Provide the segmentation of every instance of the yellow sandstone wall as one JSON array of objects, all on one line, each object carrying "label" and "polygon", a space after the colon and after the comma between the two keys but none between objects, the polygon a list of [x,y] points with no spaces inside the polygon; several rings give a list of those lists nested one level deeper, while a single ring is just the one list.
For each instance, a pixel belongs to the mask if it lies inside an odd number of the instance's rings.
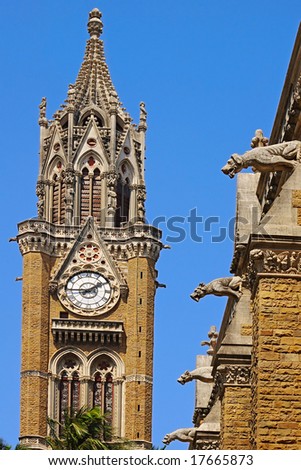
[{"label": "yellow sandstone wall", "polygon": [[252,419],[253,445],[255,449],[301,449],[301,278],[280,277],[275,277],[260,279],[253,305],[253,337],[254,341],[252,391],[253,399],[252,403],[253,409]]},{"label": "yellow sandstone wall", "polygon": [[154,265],[151,260],[144,258],[134,258],[128,261],[128,285],[129,289],[128,304],[128,311],[125,324],[126,338],[126,352],[125,357],[126,373],[127,377],[125,405],[126,438],[133,440],[143,440],[151,442],[152,404],[153,347],[154,335],[154,296],[155,292],[154,275]]},{"label": "yellow sandstone wall", "polygon": [[23,289],[22,346],[21,371],[21,427],[20,432],[21,436],[33,435],[45,437],[46,433],[48,378],[47,380],[48,364],[49,313],[49,294],[48,290],[49,278],[49,274],[51,267],[51,260],[47,255],[36,253],[29,253],[24,255],[23,262]]},{"label": "yellow sandstone wall", "polygon": [[251,407],[251,391],[249,386],[227,385],[226,384],[222,401],[221,418],[221,449],[234,450],[250,449],[250,429]]}]

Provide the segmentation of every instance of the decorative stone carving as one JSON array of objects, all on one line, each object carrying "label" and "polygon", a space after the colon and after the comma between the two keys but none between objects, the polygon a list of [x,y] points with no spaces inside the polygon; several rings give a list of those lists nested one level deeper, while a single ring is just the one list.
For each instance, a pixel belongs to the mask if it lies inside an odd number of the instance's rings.
[{"label": "decorative stone carving", "polygon": [[57,282],[51,281],[49,284],[49,292],[51,295],[55,295],[56,294],[58,285]]},{"label": "decorative stone carving", "polygon": [[75,102],[75,88],[73,84],[69,84],[68,91],[68,100],[67,98],[68,104],[68,109],[71,110],[74,108]]},{"label": "decorative stone carving", "polygon": [[89,33],[91,38],[97,38],[101,35],[103,27],[103,24],[101,20],[102,15],[100,11],[96,8],[89,13],[88,30]]},{"label": "decorative stone carving", "polygon": [[211,409],[215,402],[222,397],[224,391],[224,387],[228,385],[243,386],[250,385],[251,379],[251,367],[247,365],[232,365],[230,366],[225,366],[218,369],[215,375],[214,380],[214,384],[207,408]]},{"label": "decorative stone carving", "polygon": [[[136,224],[123,228],[116,228],[112,227],[98,228],[99,235],[106,245],[110,253],[117,260],[127,260],[135,256],[147,257],[156,261],[158,259],[162,245],[160,240],[161,234],[160,230],[155,227],[143,224]],[[30,219],[22,222],[18,226],[19,231],[17,239],[21,253],[26,253],[30,251],[45,252],[43,253],[61,255],[69,249],[81,232],[82,226],[57,226],[44,220]]]},{"label": "decorative stone carving", "polygon": [[266,147],[267,146],[269,141],[268,138],[264,137],[263,132],[261,129],[259,129],[255,131],[255,136],[252,138],[251,145],[252,148],[262,147]]},{"label": "decorative stone carving", "polygon": [[193,442],[196,432],[199,428],[180,428],[170,433],[166,434],[162,440],[163,444],[169,445],[172,441],[177,440],[181,441],[182,442]]},{"label": "decorative stone carving", "polygon": [[210,330],[208,333],[209,341],[206,340],[201,342],[201,346],[209,345],[209,349],[207,350],[207,354],[212,356],[214,354],[216,347],[218,336],[219,333],[217,332],[216,327],[217,326],[212,326],[211,325]]},{"label": "decorative stone carving", "polygon": [[248,273],[249,283],[253,288],[257,273],[272,273],[295,274],[301,274],[301,253],[292,250],[282,251],[277,251],[277,252],[270,250],[252,249],[249,258]]},{"label": "decorative stone carving", "polygon": [[240,366],[234,365],[232,366],[227,366],[217,371],[216,378],[217,383],[219,384],[219,388],[221,388],[225,385],[248,385],[250,382],[250,372],[251,370],[249,366]]},{"label": "decorative stone carving", "polygon": [[200,439],[196,444],[196,450],[217,450],[220,448],[220,444],[218,440],[204,440]]},{"label": "decorative stone carving", "polygon": [[136,195],[137,197],[137,218],[138,223],[144,223],[145,219],[145,205],[146,195],[146,191],[144,186],[138,186]]},{"label": "decorative stone carving", "polygon": [[202,367],[195,369],[191,371],[185,371],[177,380],[180,384],[184,385],[184,384],[193,380],[199,380],[202,382],[208,383],[212,383],[213,381],[212,372],[212,368],[213,367],[210,366],[206,367]]},{"label": "decorative stone carving", "polygon": [[40,219],[44,219],[45,199],[45,185],[44,181],[38,181],[36,188],[36,194],[38,198],[37,206],[38,218]]},{"label": "decorative stone carving", "polygon": [[116,172],[114,171],[112,172],[108,172],[107,175],[107,185],[108,191],[107,189],[108,204],[108,208],[116,210],[117,202],[116,185],[118,176]]},{"label": "decorative stone carving", "polygon": [[46,127],[47,127],[47,122],[48,122],[46,117],[46,113],[47,101],[46,97],[43,97],[39,106],[40,111],[39,116],[39,125]]},{"label": "decorative stone carving", "polygon": [[71,223],[71,219],[73,210],[74,188],[75,178],[75,172],[73,168],[68,166],[64,173],[64,180],[66,187],[65,204],[66,202],[66,211],[67,223]]},{"label": "decorative stone carving", "polygon": [[242,281],[241,277],[237,276],[229,277],[219,278],[212,281],[207,284],[201,283],[198,286],[191,295],[191,298],[196,301],[205,296],[211,294],[218,296],[228,296],[233,297],[237,300],[239,300],[242,294],[241,289]]},{"label": "decorative stone carving", "polygon": [[296,160],[299,160],[299,156],[301,145],[301,141],[290,141],[264,147],[258,147],[246,152],[242,155],[237,154],[233,154],[228,161],[226,165],[222,168],[222,172],[232,178],[244,168],[252,167],[256,170],[262,172],[268,172],[288,170],[292,170],[296,164]]},{"label": "decorative stone carving", "polygon": [[138,130],[145,131],[146,131],[147,127],[146,120],[147,122],[147,114],[144,102],[140,102],[140,118]]}]

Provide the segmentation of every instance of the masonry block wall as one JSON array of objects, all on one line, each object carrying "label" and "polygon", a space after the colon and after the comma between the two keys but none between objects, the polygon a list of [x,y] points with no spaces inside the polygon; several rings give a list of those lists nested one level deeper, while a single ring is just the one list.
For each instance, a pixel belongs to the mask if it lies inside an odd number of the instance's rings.
[{"label": "masonry block wall", "polygon": [[48,382],[48,363],[49,351],[48,353],[49,321],[48,315],[49,309],[49,296],[48,292],[49,274],[51,267],[50,257],[40,253],[27,253],[23,259],[23,300],[22,335],[21,380],[21,421],[20,432],[21,436],[35,435],[45,437],[47,432],[47,404]]},{"label": "masonry block wall", "polygon": [[230,385],[226,385],[224,389],[224,393],[222,401],[221,420],[221,437],[220,448],[223,449],[235,450],[240,449],[250,449],[250,430],[251,408],[251,390],[249,386]]},{"label": "masonry block wall", "polygon": [[290,278],[290,276],[260,278],[253,304],[253,335],[254,339],[253,360],[253,367],[254,373],[252,383],[253,406],[252,415],[253,447],[257,449],[301,449],[301,305],[301,275]]},{"label": "masonry block wall", "polygon": [[153,363],[154,319],[154,306],[155,284],[154,262],[148,258],[131,258],[128,263],[128,280],[129,291],[127,315],[125,324],[127,351],[124,358],[127,372],[125,420],[127,424],[125,437],[132,440],[139,440],[151,443],[152,391]]}]

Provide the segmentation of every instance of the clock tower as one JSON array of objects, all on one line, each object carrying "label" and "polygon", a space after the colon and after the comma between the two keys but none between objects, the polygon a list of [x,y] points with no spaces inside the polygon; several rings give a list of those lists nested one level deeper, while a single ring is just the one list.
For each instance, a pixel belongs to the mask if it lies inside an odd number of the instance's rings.
[{"label": "clock tower", "polygon": [[23,257],[21,400],[21,419],[20,442],[32,448],[44,449],[47,432],[47,417],[62,421],[65,409],[98,406],[109,416],[115,435],[135,442],[136,448],[149,448],[151,444],[154,305],[156,286],[155,265],[162,247],[159,230],[145,223],[145,201],[146,195],[144,175],[146,112],[144,103],[140,103],[140,117],[138,125],[134,125],[130,116],[123,108],[110,77],[103,50],[101,13],[95,8],[89,15],[88,28],[89,36],[83,61],[76,82],[69,86],[66,101],[50,120],[46,117],[47,101],[43,98],[40,105],[40,149],[39,174],[37,184],[38,210],[37,217],[19,223],[17,240]]}]

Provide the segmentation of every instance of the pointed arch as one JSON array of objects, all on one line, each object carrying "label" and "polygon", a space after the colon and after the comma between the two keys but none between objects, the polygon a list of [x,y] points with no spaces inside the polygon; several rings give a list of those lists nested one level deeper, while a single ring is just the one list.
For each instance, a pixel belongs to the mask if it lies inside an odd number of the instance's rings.
[{"label": "pointed arch", "polygon": [[68,350],[61,354],[61,355],[57,361],[53,371],[57,378],[58,392],[55,398],[58,411],[57,416],[60,422],[64,421],[65,410],[71,409],[77,411],[80,407],[80,394],[81,382],[83,375],[83,369],[84,365],[83,360],[80,356],[73,351]]},{"label": "pointed arch", "polygon": [[104,163],[100,157],[96,152],[88,151],[77,163],[79,178],[78,190],[79,198],[79,212],[78,216],[81,224],[85,222],[89,216],[93,216],[99,224],[101,219],[102,197],[102,180]]},{"label": "pointed arch", "polygon": [[90,378],[89,391],[90,401],[93,406],[99,406],[108,417],[112,426],[118,433],[120,435],[121,433],[123,417],[123,388],[124,364],[119,355],[115,352],[104,349],[94,353],[90,358],[87,365],[88,371]]},{"label": "pointed arch", "polygon": [[108,122],[107,117],[103,111],[99,108],[95,106],[88,106],[90,107],[86,107],[81,111],[77,125],[81,126],[85,126],[89,121],[91,118],[92,114],[98,127],[107,127],[109,123]]},{"label": "pointed arch", "polygon": [[66,202],[65,167],[65,162],[60,156],[56,155],[53,159],[49,167],[48,176],[48,209],[49,221],[55,224],[61,224],[65,223],[66,209]]},{"label": "pointed arch", "polygon": [[118,177],[116,190],[117,198],[117,203],[115,219],[115,226],[119,227],[128,222],[130,218],[130,206],[132,186],[134,173],[133,169],[131,165],[128,161],[124,160],[120,164],[118,170]]},{"label": "pointed arch", "polygon": [[105,349],[96,350],[87,357],[79,348],[73,347],[66,347],[58,351],[52,358],[49,365],[50,373],[48,414],[51,417],[62,422],[64,419],[64,410],[71,408],[76,410],[85,405],[89,407],[98,406],[109,416],[112,425],[117,435],[121,436],[123,428],[124,416],[123,384],[124,380],[125,368],[123,361],[117,353],[113,351]]}]

